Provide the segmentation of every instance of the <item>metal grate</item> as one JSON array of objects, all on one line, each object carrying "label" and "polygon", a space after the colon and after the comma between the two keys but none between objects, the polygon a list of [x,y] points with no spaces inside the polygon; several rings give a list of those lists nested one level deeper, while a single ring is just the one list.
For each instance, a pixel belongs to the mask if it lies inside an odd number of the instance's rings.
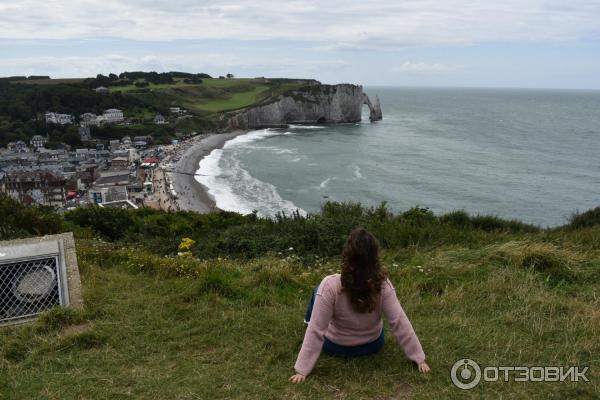
[{"label": "metal grate", "polygon": [[58,256],[48,256],[43,258],[24,260],[0,264],[0,323],[33,317],[45,310],[62,304],[61,281]]}]

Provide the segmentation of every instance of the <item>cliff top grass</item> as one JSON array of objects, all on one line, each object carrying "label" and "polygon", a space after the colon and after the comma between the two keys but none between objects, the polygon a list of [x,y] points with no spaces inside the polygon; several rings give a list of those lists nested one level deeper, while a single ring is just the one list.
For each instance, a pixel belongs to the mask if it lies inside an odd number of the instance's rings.
[{"label": "cliff top grass", "polygon": [[[255,399],[276,398],[305,399],[554,398],[595,398],[600,391],[600,297],[600,222],[598,209],[576,216],[564,227],[544,230],[521,223],[457,212],[439,216],[419,208],[393,214],[383,206],[371,209],[354,204],[325,204],[321,213],[306,218],[295,215],[271,220],[228,213],[206,215],[139,210],[132,212],[93,207],[59,215],[42,208],[26,208],[0,196],[0,239],[74,229],[86,308],[81,312],[57,308],[46,313],[34,324],[0,330],[0,399],[154,398],[159,399]],[[386,324],[386,343],[382,353],[362,359],[340,359],[323,355],[305,383],[296,387],[287,381],[306,330],[302,318],[311,292],[324,276],[338,271],[340,247],[349,229],[364,225],[378,236],[383,248],[382,260],[428,356],[432,374],[422,376],[394,342]],[[588,366],[590,383],[488,382],[466,392],[452,386],[449,373],[455,361],[469,357],[486,366]],[[181,244],[192,257],[176,256]]]},{"label": "cliff top grass", "polygon": [[195,113],[210,112],[215,113],[240,109],[259,103],[301,86],[301,81],[289,80],[271,80],[263,78],[248,79],[244,78],[232,78],[230,79],[203,79],[201,84],[184,83],[184,79],[175,79],[175,84],[157,84],[151,83],[147,86],[141,88],[134,85],[110,87],[111,92],[145,97],[149,92],[160,94],[163,101],[182,106]]}]

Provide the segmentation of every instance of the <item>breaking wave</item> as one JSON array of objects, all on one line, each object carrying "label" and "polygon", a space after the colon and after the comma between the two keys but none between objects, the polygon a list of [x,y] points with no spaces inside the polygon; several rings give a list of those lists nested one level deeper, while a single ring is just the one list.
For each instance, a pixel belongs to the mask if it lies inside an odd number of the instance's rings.
[{"label": "breaking wave", "polygon": [[[225,143],[222,149],[216,149],[200,161],[196,177],[197,181],[206,187],[208,192],[214,199],[217,207],[223,210],[238,212],[242,214],[249,214],[256,210],[259,216],[273,216],[280,212],[290,214],[297,210],[301,215],[306,215],[305,211],[299,208],[289,201],[282,198],[274,185],[262,181],[252,176],[248,171],[244,169],[239,160],[235,157],[236,149],[241,149],[253,142],[272,136],[286,134],[268,129],[255,131],[237,137]],[[276,152],[282,150],[274,148]]]},{"label": "breaking wave", "polygon": [[303,125],[289,125],[289,128],[292,129],[323,129],[326,127],[322,126]]}]

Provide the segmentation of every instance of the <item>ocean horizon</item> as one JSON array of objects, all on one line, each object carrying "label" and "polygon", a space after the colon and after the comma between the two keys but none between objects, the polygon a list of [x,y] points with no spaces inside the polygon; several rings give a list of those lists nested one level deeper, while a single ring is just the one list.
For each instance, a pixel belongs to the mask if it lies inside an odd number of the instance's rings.
[{"label": "ocean horizon", "polygon": [[393,211],[399,212],[415,206],[426,207],[439,214],[459,210],[475,214],[494,215],[548,227],[564,224],[573,213],[595,207],[600,203],[600,90],[421,87],[381,87],[364,87],[371,98],[378,94],[382,102],[383,120],[371,123],[365,106],[362,123],[323,125],[293,125],[285,129],[262,129],[237,137],[201,160],[196,179],[206,187],[220,209],[246,213],[256,210],[260,215],[272,216],[279,212],[317,212],[324,201],[352,201],[374,206],[386,202]]}]

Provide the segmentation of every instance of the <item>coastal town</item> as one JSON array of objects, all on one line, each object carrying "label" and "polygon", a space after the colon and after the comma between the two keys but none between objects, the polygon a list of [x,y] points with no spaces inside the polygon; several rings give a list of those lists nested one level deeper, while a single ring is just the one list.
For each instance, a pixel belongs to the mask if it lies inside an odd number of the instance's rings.
[{"label": "coastal town", "polygon": [[[59,210],[66,210],[91,204],[103,207],[135,208],[148,207],[166,210],[179,210],[172,180],[176,165],[183,150],[191,141],[204,137],[194,132],[165,145],[155,145],[151,135],[129,137],[105,141],[91,139],[90,126],[109,126],[129,123],[120,109],[107,109],[102,114],[84,113],[78,117],[49,111],[44,116],[46,126],[78,124],[78,131],[84,146],[73,148],[65,143],[47,149],[48,137],[42,134],[34,135],[28,143],[21,140],[8,143],[5,148],[0,148],[0,191],[25,204],[35,204],[52,207]],[[152,121],[156,124],[167,124],[167,119],[158,113]],[[171,114],[177,116],[185,114],[185,110],[179,107],[170,107]],[[106,89],[101,87],[95,90],[99,92]]]},{"label": "coastal town", "polygon": [[[18,95],[26,92],[31,100],[6,109],[6,123],[0,127],[5,130],[5,147],[0,149],[0,191],[26,205],[35,204],[66,210],[92,204],[102,207],[140,208],[148,207],[170,211],[179,210],[210,212],[217,209],[215,198],[196,179],[200,160],[232,138],[249,130],[270,127],[286,127],[290,124],[317,124],[361,121],[364,104],[368,107],[370,121],[382,119],[379,97],[371,101],[360,85],[347,84],[323,85],[316,81],[256,78],[236,80],[232,74],[215,79],[173,72],[163,74],[136,72],[105,75],[101,75],[68,85],[48,79],[25,79],[38,84],[10,83],[23,81],[6,81],[4,87]],[[95,86],[104,81],[108,86]],[[262,91],[258,98],[255,91]]]}]

